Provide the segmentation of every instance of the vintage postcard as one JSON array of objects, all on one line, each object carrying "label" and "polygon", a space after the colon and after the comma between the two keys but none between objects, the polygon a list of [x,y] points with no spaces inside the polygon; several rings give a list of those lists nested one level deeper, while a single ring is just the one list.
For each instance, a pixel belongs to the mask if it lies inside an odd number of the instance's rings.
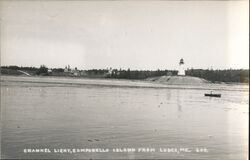
[{"label": "vintage postcard", "polygon": [[134,1],[126,0],[34,0],[0,0],[0,9],[1,93],[1,159],[193,159],[216,160],[248,160],[249,110],[249,0],[222,1],[160,0],[138,0]]}]

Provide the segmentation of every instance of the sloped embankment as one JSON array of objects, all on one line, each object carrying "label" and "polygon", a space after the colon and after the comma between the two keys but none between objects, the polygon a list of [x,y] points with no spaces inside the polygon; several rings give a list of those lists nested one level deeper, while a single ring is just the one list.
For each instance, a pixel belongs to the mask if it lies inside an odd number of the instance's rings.
[{"label": "sloped embankment", "polygon": [[210,83],[210,82],[204,79],[196,77],[188,76],[163,76],[159,77],[153,77],[145,79],[148,81],[164,84],[171,85],[200,85],[208,83]]}]

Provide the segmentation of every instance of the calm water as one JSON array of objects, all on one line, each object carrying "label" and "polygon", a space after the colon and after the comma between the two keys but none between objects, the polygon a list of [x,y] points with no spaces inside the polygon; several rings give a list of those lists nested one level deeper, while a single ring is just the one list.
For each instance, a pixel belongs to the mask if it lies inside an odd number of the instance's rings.
[{"label": "calm water", "polygon": [[[1,154],[2,158],[20,158],[24,159],[47,158],[71,158],[88,159],[92,158],[121,159],[133,158],[164,159],[168,158],[201,159],[247,159],[248,153],[248,137],[249,99],[248,85],[218,85],[190,86],[167,86],[138,81],[116,80],[105,80],[44,78],[14,77],[7,77],[1,76],[1,83]],[[155,152],[129,152],[116,153],[112,152],[102,153],[24,153],[24,148],[47,148],[51,149],[70,148],[110,148],[143,148],[156,148]],[[159,148],[187,148],[193,152],[169,153],[159,152]],[[204,94],[212,90],[222,94],[222,98],[214,98],[204,97]],[[209,152],[196,152],[194,148],[206,148]]]}]

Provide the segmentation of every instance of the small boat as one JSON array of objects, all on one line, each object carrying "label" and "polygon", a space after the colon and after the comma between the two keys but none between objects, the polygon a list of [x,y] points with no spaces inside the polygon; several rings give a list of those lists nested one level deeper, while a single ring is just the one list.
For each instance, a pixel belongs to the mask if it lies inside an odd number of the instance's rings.
[{"label": "small boat", "polygon": [[217,97],[221,97],[221,94],[214,94],[211,92],[212,93],[207,94],[209,93],[205,93],[204,96]]}]

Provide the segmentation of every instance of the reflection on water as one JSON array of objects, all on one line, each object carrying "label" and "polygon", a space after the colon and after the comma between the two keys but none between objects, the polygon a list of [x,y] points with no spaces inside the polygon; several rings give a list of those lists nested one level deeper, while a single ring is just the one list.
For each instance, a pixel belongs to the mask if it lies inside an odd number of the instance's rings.
[{"label": "reflection on water", "polygon": [[[25,159],[30,158],[53,158],[57,159],[62,158],[101,158],[105,159],[114,158],[141,158],[158,159],[162,158],[209,159],[246,159],[248,148],[248,118],[249,114],[248,107],[249,103],[248,90],[247,86],[219,85],[211,86],[223,95],[221,98],[204,97],[204,93],[210,90],[207,86],[201,86],[200,88],[189,86],[190,89],[183,89],[183,87],[162,87],[146,84],[139,82],[133,83],[129,82],[130,86],[122,87],[128,85],[127,81],[112,81],[92,80],[84,81],[84,85],[75,85],[48,83],[56,80],[42,79],[41,83],[33,78],[25,80],[12,77],[1,83],[1,113],[2,125],[1,136],[2,140],[1,149],[2,158],[21,158]],[[125,147],[131,147],[135,148],[142,147],[164,148],[169,147],[186,147],[190,148],[205,147],[210,151],[207,153],[199,153],[195,152],[187,153],[162,153],[158,152],[148,153],[105,153],[47,154],[39,153],[27,154],[23,153],[23,148],[122,148]],[[106,85],[88,85],[88,83],[101,83]],[[120,85],[110,87],[113,82]],[[132,87],[139,84],[141,87]],[[72,78],[68,82],[72,83]]]},{"label": "reflection on water", "polygon": [[177,90],[177,103],[176,103],[178,107],[178,118],[180,118],[182,110],[182,105],[180,100],[180,96],[179,93],[180,95],[179,90]]}]

